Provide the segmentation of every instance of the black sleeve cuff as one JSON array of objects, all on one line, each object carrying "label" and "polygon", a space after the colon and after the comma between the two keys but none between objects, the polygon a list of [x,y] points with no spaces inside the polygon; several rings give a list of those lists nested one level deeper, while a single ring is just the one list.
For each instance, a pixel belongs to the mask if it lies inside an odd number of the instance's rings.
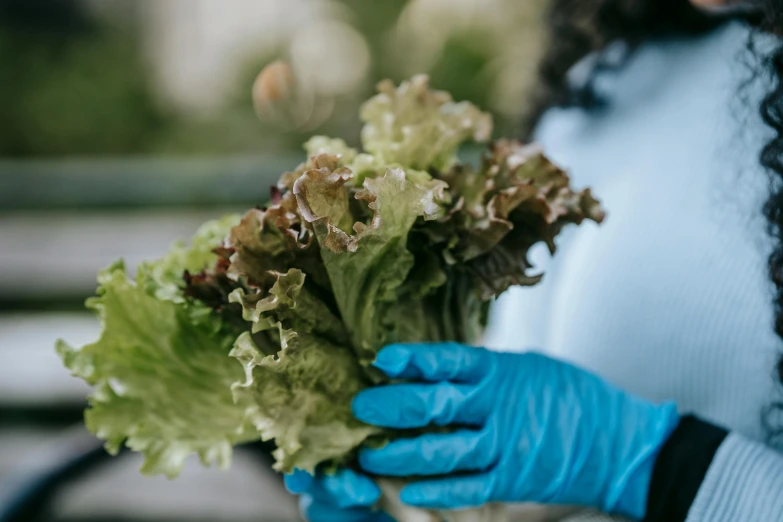
[{"label": "black sleeve cuff", "polygon": [[715,454],[727,435],[727,431],[692,416],[685,416],[681,421],[664,446],[656,460],[651,481],[647,504],[647,512],[644,522],[684,522]]}]

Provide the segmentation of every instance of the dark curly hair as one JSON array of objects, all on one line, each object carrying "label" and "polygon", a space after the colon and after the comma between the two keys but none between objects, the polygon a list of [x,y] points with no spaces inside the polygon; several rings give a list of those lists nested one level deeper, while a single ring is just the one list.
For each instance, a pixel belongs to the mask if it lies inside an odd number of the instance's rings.
[{"label": "dark curly hair", "polygon": [[589,54],[603,49],[610,43],[620,40],[632,48],[651,37],[669,34],[698,34],[707,32],[721,24],[723,20],[709,16],[697,10],[686,0],[551,0],[548,16],[548,47],[539,65],[538,88],[533,94],[533,107],[525,123],[524,133],[529,136],[541,115],[549,108],[555,106],[591,106],[597,102],[588,86],[576,91],[570,88],[566,78],[571,67]]},{"label": "dark curly hair", "polygon": [[[742,3],[748,8],[726,11],[722,15],[708,14],[695,8],[688,0],[552,0],[548,15],[549,46],[540,64],[538,88],[534,95],[534,103],[522,133],[529,138],[540,117],[548,108],[556,106],[578,106],[588,108],[601,103],[593,94],[589,83],[576,90],[569,85],[566,75],[572,66],[591,53],[603,50],[609,43],[623,41],[632,52],[635,46],[652,37],[671,35],[699,35],[710,31],[730,19],[742,18],[755,29],[755,34],[772,33],[783,36],[783,0],[746,0]],[[774,130],[774,138],[764,145],[759,161],[770,175],[770,194],[763,210],[768,222],[768,231],[776,243],[769,260],[769,275],[776,289],[774,301],[775,319],[774,328],[779,337],[783,338],[783,44],[763,56],[751,40],[747,45],[765,72],[772,76],[774,84],[763,100],[759,109],[764,122]],[[777,376],[783,384],[783,356],[776,367]],[[783,400],[771,406],[777,413],[783,412]],[[770,433],[783,439],[783,430],[779,428]],[[604,64],[599,58],[594,67],[618,66]]]}]

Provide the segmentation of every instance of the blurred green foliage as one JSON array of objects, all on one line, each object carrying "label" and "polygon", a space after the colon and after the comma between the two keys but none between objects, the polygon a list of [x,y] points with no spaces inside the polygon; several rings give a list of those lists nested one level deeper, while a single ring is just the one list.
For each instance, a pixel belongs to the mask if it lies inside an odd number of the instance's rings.
[{"label": "blurred green foliage", "polygon": [[42,155],[119,154],[148,149],[154,141],[154,136],[166,127],[166,119],[155,103],[147,84],[132,27],[109,25],[90,18],[78,3],[61,1],[48,3],[31,0],[3,0],[0,15],[0,155],[18,157]]},{"label": "blurred green foliage", "polygon": [[[367,80],[356,92],[329,100],[334,105],[328,117],[316,125],[292,131],[257,117],[249,92],[257,74],[267,64],[286,55],[286,43],[247,56],[233,91],[227,96],[221,110],[209,116],[195,116],[163,106],[150,82],[150,72],[144,61],[138,10],[132,8],[119,17],[97,16],[78,0],[0,0],[0,139],[0,157],[127,155],[251,154],[279,151],[298,151],[305,138],[315,132],[343,136],[350,144],[358,141],[357,105],[371,94],[376,82],[385,78],[403,80],[399,59],[406,59],[395,54],[390,36],[408,0],[338,0],[347,21],[363,35],[371,56]],[[429,71],[434,86],[485,108],[489,107],[488,79],[484,71],[496,52],[481,33],[462,30],[449,37]],[[516,122],[499,117],[496,122],[499,132],[512,132]]]},{"label": "blurred green foliage", "polygon": [[483,73],[488,61],[492,59],[492,49],[487,44],[481,33],[469,31],[461,31],[448,38],[437,61],[429,72],[432,84],[436,86],[447,86],[449,91],[456,100],[468,100],[481,107],[485,108],[489,106],[489,90]]}]

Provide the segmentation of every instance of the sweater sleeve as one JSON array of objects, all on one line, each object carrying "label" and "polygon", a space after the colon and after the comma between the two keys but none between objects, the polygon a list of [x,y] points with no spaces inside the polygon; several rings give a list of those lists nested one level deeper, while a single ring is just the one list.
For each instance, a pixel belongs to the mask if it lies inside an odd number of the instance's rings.
[{"label": "sweater sleeve", "polygon": [[744,522],[758,522],[783,521],[783,455],[764,445],[747,439],[737,434],[731,432],[718,449],[699,489],[687,517],[686,522],[732,522],[740,520]]}]

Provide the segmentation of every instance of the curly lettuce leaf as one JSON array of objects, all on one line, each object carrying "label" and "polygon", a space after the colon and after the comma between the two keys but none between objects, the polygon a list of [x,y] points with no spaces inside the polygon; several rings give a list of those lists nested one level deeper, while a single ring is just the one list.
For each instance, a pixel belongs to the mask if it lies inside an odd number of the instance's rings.
[{"label": "curly lettuce leaf", "polygon": [[346,344],[348,340],[347,333],[340,319],[333,314],[329,307],[309,292],[305,285],[306,275],[301,270],[291,269],[285,274],[271,271],[270,276],[275,278],[276,282],[268,292],[258,291],[249,293],[240,288],[235,290],[229,298],[232,302],[241,304],[243,319],[251,323],[251,332],[256,333],[275,329],[278,322],[284,324],[285,328],[299,332],[314,333],[324,337],[337,344]]},{"label": "curly lettuce leaf", "polygon": [[492,117],[468,102],[454,102],[450,94],[443,91],[430,90],[428,76],[418,75],[396,87],[388,80],[377,84],[378,94],[364,103],[360,110],[360,119],[365,123],[360,134],[364,149],[375,157],[382,165],[393,165],[427,171],[431,168],[442,171],[451,167],[457,160],[456,152],[459,146],[468,140],[483,142],[489,140],[492,130]]},{"label": "curly lettuce leaf", "polygon": [[[332,290],[343,321],[350,333],[353,345],[363,363],[371,362],[383,344],[396,340],[393,329],[385,321],[386,311],[398,301],[399,293],[414,265],[415,257],[407,248],[408,235],[417,219],[436,219],[442,215],[445,185],[441,182],[431,179],[423,184],[411,183],[401,169],[389,169],[383,177],[365,179],[361,191],[352,194],[348,188],[351,172],[347,169],[332,169],[329,165],[319,169],[309,170],[298,179],[294,187],[301,214],[313,227],[320,246],[322,260],[330,279]],[[373,215],[368,221],[355,221],[351,209],[351,196],[356,200],[365,203]]]},{"label": "curly lettuce leaf", "polygon": [[368,176],[374,176],[381,172],[385,171],[385,165],[374,156],[349,147],[342,139],[323,136],[314,136],[303,145],[307,155],[307,159],[292,171],[284,173],[277,182],[277,189],[281,191],[290,191],[298,178],[308,170],[321,167],[318,163],[318,158],[330,158],[329,162],[335,162],[335,168],[342,167],[349,168],[354,174],[353,180],[355,185],[360,186],[363,179]]},{"label": "curly lettuce leaf", "polygon": [[314,136],[305,143],[304,147],[307,153],[308,158],[323,155],[338,156],[341,166],[346,166],[352,163],[356,158],[358,154],[357,150],[348,146],[344,140],[337,138],[332,138],[324,136]]},{"label": "curly lettuce leaf", "polygon": [[[115,454],[123,443],[144,456],[143,473],[177,476],[187,456],[196,453],[205,465],[216,464],[224,469],[230,463],[232,445],[257,439],[260,435],[244,415],[248,405],[233,398],[230,387],[243,376],[242,367],[228,355],[237,332],[226,328],[221,320],[208,314],[194,315],[184,304],[158,298],[128,279],[123,262],[119,262],[100,273],[98,295],[88,301],[87,306],[97,314],[102,324],[102,332],[98,341],[77,349],[58,340],[57,351],[70,371],[94,387],[85,416],[87,428],[106,442],[107,451]],[[139,280],[155,280],[155,275],[146,266],[139,269]]]},{"label": "curly lettuce leaf", "polygon": [[[290,473],[294,468],[312,471],[322,462],[343,463],[349,455],[369,437],[380,432],[378,428],[362,424],[351,415],[350,402],[354,395],[369,384],[360,365],[346,342],[342,323],[321,303],[304,288],[305,274],[298,270],[290,270],[287,274],[276,273],[277,282],[267,295],[250,295],[239,289],[231,298],[242,303],[246,319],[252,322],[254,335],[249,332],[243,333],[237,340],[231,353],[245,368],[245,380],[234,385],[234,392],[238,402],[249,403],[248,416],[265,440],[275,439],[276,469]],[[276,348],[267,350],[270,344]]]},{"label": "curly lettuce leaf", "polygon": [[302,269],[309,275],[312,282],[325,288],[329,286],[328,277],[320,259],[317,245],[308,223],[301,218],[296,207],[296,201],[292,194],[286,193],[279,202],[264,210],[252,209],[243,216],[239,224],[232,229],[226,242],[230,264],[227,270],[228,275],[236,281],[245,281],[251,286],[262,288],[270,288],[275,281],[269,274],[273,271],[284,272],[293,267]]},{"label": "curly lettuce leaf", "polygon": [[539,147],[512,140],[500,140],[492,144],[480,168],[476,170],[468,165],[458,165],[442,175],[456,203],[447,216],[435,223],[427,223],[421,231],[432,243],[445,245],[444,255],[450,264],[463,266],[474,275],[480,298],[485,301],[494,298],[513,285],[532,286],[541,280],[542,274],[534,272],[526,256],[533,245],[543,241],[554,255],[556,248],[555,239],[565,225],[580,224],[586,219],[601,223],[606,216],[589,189],[577,191],[571,188],[568,174],[548,159]]},{"label": "curly lettuce leaf", "polygon": [[220,219],[206,222],[197,231],[191,239],[188,246],[183,242],[176,242],[164,257],[155,261],[141,263],[136,279],[144,287],[146,291],[160,299],[168,300],[176,302],[184,302],[183,287],[183,272],[197,273],[215,265],[219,257],[214,251],[228,235],[230,230],[240,222],[240,216],[235,214],[229,214]]}]

